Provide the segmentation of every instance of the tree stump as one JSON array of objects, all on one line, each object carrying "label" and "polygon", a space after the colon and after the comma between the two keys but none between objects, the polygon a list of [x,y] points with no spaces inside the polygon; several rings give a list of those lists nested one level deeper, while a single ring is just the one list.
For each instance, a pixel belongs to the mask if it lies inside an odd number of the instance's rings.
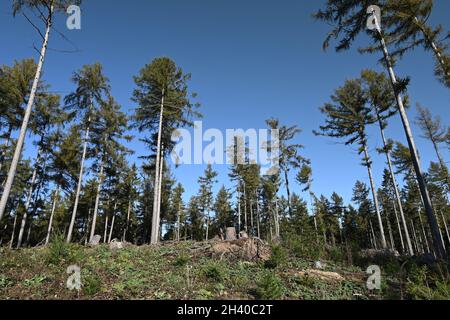
[{"label": "tree stump", "polygon": [[233,227],[229,228],[227,228],[226,231],[226,241],[233,241],[237,240],[236,231],[237,230]]}]

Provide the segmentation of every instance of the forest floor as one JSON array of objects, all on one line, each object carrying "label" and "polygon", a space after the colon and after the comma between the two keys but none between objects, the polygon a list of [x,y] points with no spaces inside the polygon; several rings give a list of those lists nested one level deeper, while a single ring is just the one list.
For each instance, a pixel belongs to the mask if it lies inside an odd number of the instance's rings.
[{"label": "forest floor", "polygon": [[[146,246],[130,246],[122,249],[112,250],[106,245],[89,248],[61,243],[39,248],[16,250],[0,248],[0,299],[64,300],[68,299],[97,300],[110,300],[171,299],[182,300],[215,299],[223,300],[234,299],[240,300],[269,299],[323,300],[345,299],[399,299],[398,283],[393,279],[383,279],[382,291],[368,291],[366,283],[368,276],[363,268],[326,261],[319,271],[315,262],[299,258],[288,254],[279,261],[256,261],[252,262],[218,256],[211,253],[209,243],[181,242],[161,245],[156,247]],[[66,271],[69,265],[78,265],[81,271],[81,289],[72,291],[67,288],[67,281],[70,275]]]}]

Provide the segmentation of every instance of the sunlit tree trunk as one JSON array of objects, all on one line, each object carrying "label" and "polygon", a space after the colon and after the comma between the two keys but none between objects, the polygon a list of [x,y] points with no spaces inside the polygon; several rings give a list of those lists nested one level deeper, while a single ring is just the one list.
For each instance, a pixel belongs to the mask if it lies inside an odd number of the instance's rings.
[{"label": "sunlit tree trunk", "polygon": [[77,213],[77,212],[81,190],[82,185],[83,181],[84,166],[86,158],[88,141],[89,141],[90,131],[90,124],[91,120],[89,116],[88,122],[87,129],[86,127],[85,137],[82,156],[80,169],[77,188],[75,197],[75,201],[72,214],[68,232],[67,237],[67,243],[70,243],[72,239],[73,230]]},{"label": "sunlit tree trunk", "polygon": [[426,183],[423,175],[420,161],[407,115],[404,107],[402,95],[398,88],[398,82],[393,68],[392,61],[387,48],[381,29],[379,22],[375,14],[372,14],[378,34],[379,39],[383,52],[386,64],[396,98],[399,111],[408,143],[418,183],[419,183],[420,191],[425,204],[425,208],[433,239],[433,244],[438,258],[445,258],[446,254],[445,250],[440,240],[439,230]]},{"label": "sunlit tree trunk", "polygon": [[157,151],[155,171],[155,184],[154,193],[153,210],[152,221],[151,240],[151,244],[157,244],[159,241],[159,213],[160,215],[159,208],[159,196],[161,188],[160,176],[161,154],[162,134],[164,107],[165,92],[163,88],[162,94],[160,111],[159,124],[157,146]]},{"label": "sunlit tree trunk", "polygon": [[44,37],[39,59],[34,80],[29,97],[18,139],[13,157],[0,201],[0,221],[2,220],[9,197],[17,169],[18,164],[20,160],[24,142],[35,98],[37,91],[46,54],[53,17],[54,7],[53,3],[51,3],[48,17],[46,21],[46,31]]},{"label": "sunlit tree trunk", "polygon": [[117,202],[115,202],[115,203],[112,215],[112,219],[110,229],[108,240],[108,243],[111,243],[112,239],[112,236],[114,228],[115,219],[117,206]]},{"label": "sunlit tree trunk", "polygon": [[130,221],[130,217],[132,208],[132,202],[130,199],[129,202],[127,212],[127,217],[126,224],[124,230],[123,238],[123,242],[126,242],[126,238],[129,226]]},{"label": "sunlit tree trunk", "polygon": [[17,221],[17,209],[19,205],[18,205],[16,209],[14,215],[15,213],[15,216],[13,226],[10,242],[9,247],[11,250],[13,247],[13,245],[15,232]]},{"label": "sunlit tree trunk", "polygon": [[445,227],[447,238],[450,246],[450,235],[447,223],[444,215],[441,209],[440,213],[442,217],[443,222]]},{"label": "sunlit tree trunk", "polygon": [[56,190],[55,190],[52,207],[51,213],[48,225],[47,233],[45,243],[45,245],[48,245],[50,238],[53,226],[54,213],[55,213],[57,203],[59,194],[60,187],[58,186]]},{"label": "sunlit tree trunk", "polygon": [[260,211],[259,206],[258,191],[256,191],[256,216],[257,222],[256,220],[257,228],[257,237],[260,238]]},{"label": "sunlit tree trunk", "polygon": [[104,178],[104,162],[102,161],[100,165],[100,171],[98,177],[98,182],[96,194],[93,216],[92,221],[91,230],[89,238],[90,243],[95,235],[96,222],[97,220],[100,197],[101,192]]},{"label": "sunlit tree trunk", "polygon": [[104,233],[103,242],[106,243],[107,243],[107,239],[108,225],[109,215],[105,212],[106,215],[104,227]]}]

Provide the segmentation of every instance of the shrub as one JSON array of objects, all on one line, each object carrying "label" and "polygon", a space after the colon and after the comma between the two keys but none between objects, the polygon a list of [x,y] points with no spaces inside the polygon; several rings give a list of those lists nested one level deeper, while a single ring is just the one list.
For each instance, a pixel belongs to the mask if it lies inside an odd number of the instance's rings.
[{"label": "shrub", "polygon": [[174,263],[174,266],[181,267],[185,266],[190,260],[191,259],[189,255],[186,255],[185,253],[181,253],[176,259]]},{"label": "shrub", "polygon": [[227,272],[226,268],[223,264],[223,263],[212,261],[214,262],[209,262],[205,267],[204,272],[206,276],[207,277],[213,280],[220,282],[226,279],[227,277]]},{"label": "shrub", "polygon": [[47,263],[55,265],[58,265],[62,263],[72,263],[80,259],[82,253],[78,246],[71,244],[67,244],[63,235],[59,234],[54,236],[48,248],[46,260]]},{"label": "shrub", "polygon": [[285,249],[280,245],[276,245],[272,246],[272,252],[271,256],[269,260],[264,263],[267,268],[274,269],[279,266],[286,262],[287,258],[287,253]]},{"label": "shrub", "polygon": [[419,300],[450,300],[450,280],[448,275],[439,275],[433,272],[426,266],[418,267],[414,266],[411,270],[410,276],[407,283],[406,288],[407,293],[412,299]]},{"label": "shrub", "polygon": [[256,297],[261,300],[274,300],[282,298],[284,294],[285,290],[283,283],[279,277],[267,271],[258,282],[256,292]]},{"label": "shrub", "polygon": [[101,289],[101,279],[97,276],[96,275],[88,274],[82,279],[83,291],[86,295],[92,296],[98,293]]}]

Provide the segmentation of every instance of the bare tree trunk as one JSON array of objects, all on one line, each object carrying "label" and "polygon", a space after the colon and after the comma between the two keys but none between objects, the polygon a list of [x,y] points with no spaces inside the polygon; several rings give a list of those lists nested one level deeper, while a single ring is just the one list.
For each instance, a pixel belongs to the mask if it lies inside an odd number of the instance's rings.
[{"label": "bare tree trunk", "polygon": [[285,183],[287,195],[287,201],[288,209],[290,217],[292,217],[292,212],[291,201],[291,196],[289,184],[288,171],[289,170],[284,170],[285,179]]},{"label": "bare tree trunk", "polygon": [[60,187],[58,186],[56,190],[55,190],[51,213],[49,221],[47,233],[46,238],[45,245],[48,245],[50,238],[52,230],[54,215],[56,209],[57,201],[59,194]]},{"label": "bare tree trunk", "polygon": [[390,244],[391,244],[391,248],[392,250],[396,250],[395,245],[392,229],[391,223],[389,217],[388,211],[386,209],[386,217],[388,229]]},{"label": "bare tree trunk", "polygon": [[257,237],[260,238],[260,213],[259,204],[258,193],[256,190],[256,210],[257,210],[256,214],[257,222],[256,220],[257,226]]},{"label": "bare tree trunk", "polygon": [[[398,207],[399,207],[400,215],[402,222],[405,234],[409,254],[412,256],[414,253],[412,246],[406,221],[402,203],[393,167],[389,150],[384,131],[384,127],[380,116],[378,107],[375,106],[382,139],[385,150],[386,159],[388,164],[391,181],[395,194],[396,199]],[[399,231],[402,243],[402,247],[404,248],[402,232],[399,228]],[[395,213],[398,220],[397,212]],[[394,210],[396,210],[394,204]]]},{"label": "bare tree trunk", "polygon": [[444,215],[441,209],[440,211],[440,215],[441,213],[442,219],[445,227],[447,238],[450,246],[450,235],[447,223]]},{"label": "bare tree trunk", "polygon": [[[393,204],[394,212],[398,229],[401,245],[402,249],[402,253],[406,252],[405,251],[405,245],[404,241],[401,227],[400,223],[396,206],[395,202],[393,202]],[[410,242],[411,247],[411,251],[412,251],[412,246]],[[411,253],[409,250],[410,256],[411,254]]]},{"label": "bare tree trunk", "polygon": [[21,247],[26,224],[27,220],[28,212],[31,202],[34,189],[37,176],[37,170],[38,164],[40,157],[40,151],[38,152],[37,163],[35,164],[35,168],[33,171],[32,178],[30,182],[30,186],[28,190],[26,203],[25,205],[24,214],[23,214],[19,233],[17,245],[17,249]]},{"label": "bare tree trunk", "polygon": [[275,235],[276,239],[279,239],[280,235],[280,227],[279,223],[280,223],[279,217],[278,206],[278,199],[276,196],[275,203],[275,225],[274,223],[275,229]]},{"label": "bare tree trunk", "polygon": [[439,230],[426,183],[423,175],[420,161],[410,125],[403,103],[403,98],[401,92],[397,89],[398,84],[391,60],[381,29],[379,22],[375,14],[371,14],[375,23],[379,38],[382,47],[385,60],[396,98],[398,107],[411,155],[421,194],[425,205],[425,209],[432,234],[434,247],[438,258],[444,258],[447,256],[444,248],[439,238]]},{"label": "bare tree trunk", "polygon": [[79,201],[80,194],[83,181],[84,166],[86,158],[87,148],[90,132],[90,124],[91,120],[89,116],[88,123],[88,125],[86,129],[85,135],[85,139],[84,143],[81,163],[79,175],[77,188],[76,192],[75,201],[72,214],[66,241],[68,243],[70,243],[72,239],[72,235],[76,217]]},{"label": "bare tree trunk", "polygon": [[10,241],[9,248],[12,249],[13,247],[14,238],[15,232],[17,221],[17,210],[16,208],[14,221],[13,225],[13,228]]},{"label": "bare tree trunk", "polygon": [[377,241],[376,237],[373,227],[373,225],[370,219],[369,218],[369,222],[372,236],[373,240],[374,247],[377,251],[378,249]]},{"label": "bare tree trunk", "polygon": [[100,165],[100,171],[98,177],[98,183],[95,202],[93,216],[92,221],[91,230],[89,238],[90,243],[95,235],[95,231],[97,218],[101,192],[104,178],[104,164],[103,159]]},{"label": "bare tree trunk", "polygon": [[159,186],[157,208],[158,213],[157,217],[158,237],[158,242],[162,237],[162,232],[160,227],[161,225],[161,215],[160,217],[161,206],[162,200],[161,200],[163,179],[164,159],[164,145],[162,142],[161,147],[161,156],[159,172]]},{"label": "bare tree trunk", "polygon": [[419,244],[417,237],[417,234],[414,226],[414,222],[412,220],[411,222],[412,230],[414,238],[414,240],[417,254],[418,253],[423,253],[423,251]]},{"label": "bare tree trunk", "polygon": [[181,203],[180,201],[178,210],[177,215],[177,230],[176,241],[180,242],[180,232],[181,216]]},{"label": "bare tree trunk", "polygon": [[428,242],[427,237],[424,226],[421,216],[420,208],[419,207],[418,212],[419,220],[420,222],[425,244],[428,252],[431,252],[430,249]]},{"label": "bare tree trunk", "polygon": [[238,186],[238,237],[240,237],[241,227],[241,198],[240,189]]},{"label": "bare tree trunk", "polygon": [[106,215],[104,229],[104,235],[103,239],[104,243],[107,243],[108,226],[109,215],[105,212]]},{"label": "bare tree trunk", "polygon": [[115,202],[113,213],[110,230],[108,239],[108,243],[111,243],[112,239],[112,236],[114,228],[115,218],[117,206],[117,202]]},{"label": "bare tree trunk", "polygon": [[44,62],[47,49],[52,22],[54,9],[54,5],[52,1],[49,10],[49,15],[46,21],[46,30],[42,46],[34,80],[29,97],[22,124],[14,155],[10,166],[7,178],[0,201],[0,221],[2,220],[9,197],[19,161],[20,159],[31,114],[35,98],[39,83]]},{"label": "bare tree trunk", "polygon": [[367,148],[366,144],[364,144],[364,147],[365,159],[368,171],[371,188],[375,207],[378,220],[381,238],[382,249],[387,249],[387,245],[385,236],[384,229],[381,216],[378,199],[377,192],[373,178],[371,161]]},{"label": "bare tree trunk", "polygon": [[153,210],[152,221],[151,240],[151,244],[154,245],[159,242],[159,213],[160,215],[159,208],[159,197],[161,186],[161,184],[159,180],[160,176],[161,155],[162,133],[164,108],[165,90],[163,89],[162,93],[160,113],[159,126],[157,146],[157,151],[155,173],[155,184],[154,193]]},{"label": "bare tree trunk", "polygon": [[247,210],[247,200],[246,189],[245,180],[243,185],[244,189],[244,229],[247,234],[248,231],[248,227]]},{"label": "bare tree trunk", "polygon": [[124,229],[123,240],[121,241],[126,242],[126,237],[129,226],[131,212],[132,206],[132,202],[133,201],[129,200],[128,208],[127,212],[127,216],[126,225]]},{"label": "bare tree trunk", "polygon": [[250,213],[250,228],[251,226],[250,234],[253,238],[254,234],[254,229],[253,212],[253,202],[251,198],[250,201],[250,207],[249,205]]}]

